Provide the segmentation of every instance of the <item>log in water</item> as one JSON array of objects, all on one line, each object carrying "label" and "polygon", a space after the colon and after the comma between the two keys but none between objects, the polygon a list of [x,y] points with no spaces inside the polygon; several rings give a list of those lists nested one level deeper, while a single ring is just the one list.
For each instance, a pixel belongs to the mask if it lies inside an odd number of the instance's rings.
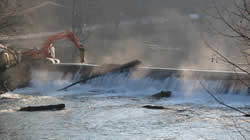
[{"label": "log in water", "polygon": [[21,108],[19,111],[27,111],[31,112],[36,111],[52,111],[61,110],[65,109],[65,104],[56,104],[58,105],[53,105],[39,106],[30,106]]}]

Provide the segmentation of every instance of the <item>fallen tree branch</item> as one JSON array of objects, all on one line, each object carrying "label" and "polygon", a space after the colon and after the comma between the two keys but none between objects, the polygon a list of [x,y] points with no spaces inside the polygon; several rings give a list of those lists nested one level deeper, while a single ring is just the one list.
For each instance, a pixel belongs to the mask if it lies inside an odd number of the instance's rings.
[{"label": "fallen tree branch", "polygon": [[227,107],[240,113],[244,114],[245,117],[250,117],[250,114],[242,111],[241,110],[234,107],[228,105],[221,101],[209,90],[203,85],[201,81],[199,81],[199,82],[201,86],[206,92],[208,94],[217,102],[222,105]]},{"label": "fallen tree branch", "polygon": [[239,126],[238,128],[237,124],[233,118],[232,119],[232,120],[236,129],[240,135],[241,135],[244,140],[247,140],[246,136],[241,132]]},{"label": "fallen tree branch", "polygon": [[119,73],[129,70],[131,68],[133,68],[139,65],[140,64],[142,63],[138,60],[134,60],[134,61],[129,62],[118,67],[107,71],[106,72],[94,74],[89,77],[85,79],[82,79],[67,86],[63,88],[57,90],[57,91],[61,91],[66,90],[71,87],[80,83],[85,83],[90,80],[95,78],[103,76],[109,73],[117,73],[115,72]]}]

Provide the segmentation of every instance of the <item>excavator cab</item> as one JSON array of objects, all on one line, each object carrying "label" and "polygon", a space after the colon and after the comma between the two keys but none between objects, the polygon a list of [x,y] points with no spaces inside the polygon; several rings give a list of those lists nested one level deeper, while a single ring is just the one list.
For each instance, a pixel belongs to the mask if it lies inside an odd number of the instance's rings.
[{"label": "excavator cab", "polygon": [[46,57],[46,62],[48,63],[55,64],[59,64],[60,62],[60,60],[56,58],[55,49],[54,45],[51,43],[48,48],[48,53],[50,57]]}]

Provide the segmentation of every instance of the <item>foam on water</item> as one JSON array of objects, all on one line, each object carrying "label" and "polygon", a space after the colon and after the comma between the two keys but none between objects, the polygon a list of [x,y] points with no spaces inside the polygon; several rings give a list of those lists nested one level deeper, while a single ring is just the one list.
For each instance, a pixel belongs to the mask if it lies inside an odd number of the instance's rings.
[{"label": "foam on water", "polygon": [[[236,94],[232,88],[228,90],[227,94],[220,94],[220,91],[222,84],[220,81],[212,81],[186,80],[182,80],[175,78],[168,78],[164,80],[155,80],[151,78],[137,79],[130,78],[124,74],[110,74],[103,77],[96,78],[83,85],[79,84],[75,86],[70,88],[66,91],[62,91],[58,92],[56,90],[68,85],[76,80],[61,80],[54,78],[55,80],[51,80],[46,82],[39,80],[32,80],[31,86],[23,89],[19,89],[13,92],[16,93],[48,96],[74,96],[78,95],[85,96],[98,96],[102,97],[111,96],[124,96],[143,97],[147,97],[152,95],[163,90],[172,91],[173,95],[171,98],[158,101],[161,104],[186,104],[184,103],[200,104],[216,106],[219,105],[206,92],[201,86],[201,83],[214,93],[221,100],[226,103],[235,105],[240,106],[250,106],[250,98],[245,90],[243,90]],[[62,76],[59,74],[51,73],[47,73],[50,78],[48,79],[53,79],[53,77],[58,77]],[[36,77],[35,79],[40,79]]]}]

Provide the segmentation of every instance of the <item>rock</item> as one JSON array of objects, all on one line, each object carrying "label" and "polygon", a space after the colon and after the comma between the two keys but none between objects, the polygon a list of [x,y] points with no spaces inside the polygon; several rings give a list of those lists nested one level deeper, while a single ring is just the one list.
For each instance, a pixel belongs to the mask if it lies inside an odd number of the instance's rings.
[{"label": "rock", "polygon": [[52,111],[61,110],[65,109],[65,104],[56,104],[58,105],[54,105],[40,106],[30,106],[21,108],[19,111],[27,111],[31,112],[36,111]]},{"label": "rock", "polygon": [[147,105],[143,106],[143,108],[150,109],[166,109],[162,106],[156,106],[150,105]]},{"label": "rock", "polygon": [[250,114],[246,114],[243,116],[247,117],[250,117]]},{"label": "rock", "polygon": [[0,94],[9,91],[15,90],[17,88],[22,88],[28,86],[31,79],[31,71],[28,64],[26,63],[21,63],[4,71],[1,71],[0,74]]},{"label": "rock", "polygon": [[153,95],[152,96],[152,97],[157,98],[167,98],[171,96],[172,95],[171,91],[162,91]]},{"label": "rock", "polygon": [[4,90],[4,88],[0,86],[0,95],[6,93],[8,91]]}]

